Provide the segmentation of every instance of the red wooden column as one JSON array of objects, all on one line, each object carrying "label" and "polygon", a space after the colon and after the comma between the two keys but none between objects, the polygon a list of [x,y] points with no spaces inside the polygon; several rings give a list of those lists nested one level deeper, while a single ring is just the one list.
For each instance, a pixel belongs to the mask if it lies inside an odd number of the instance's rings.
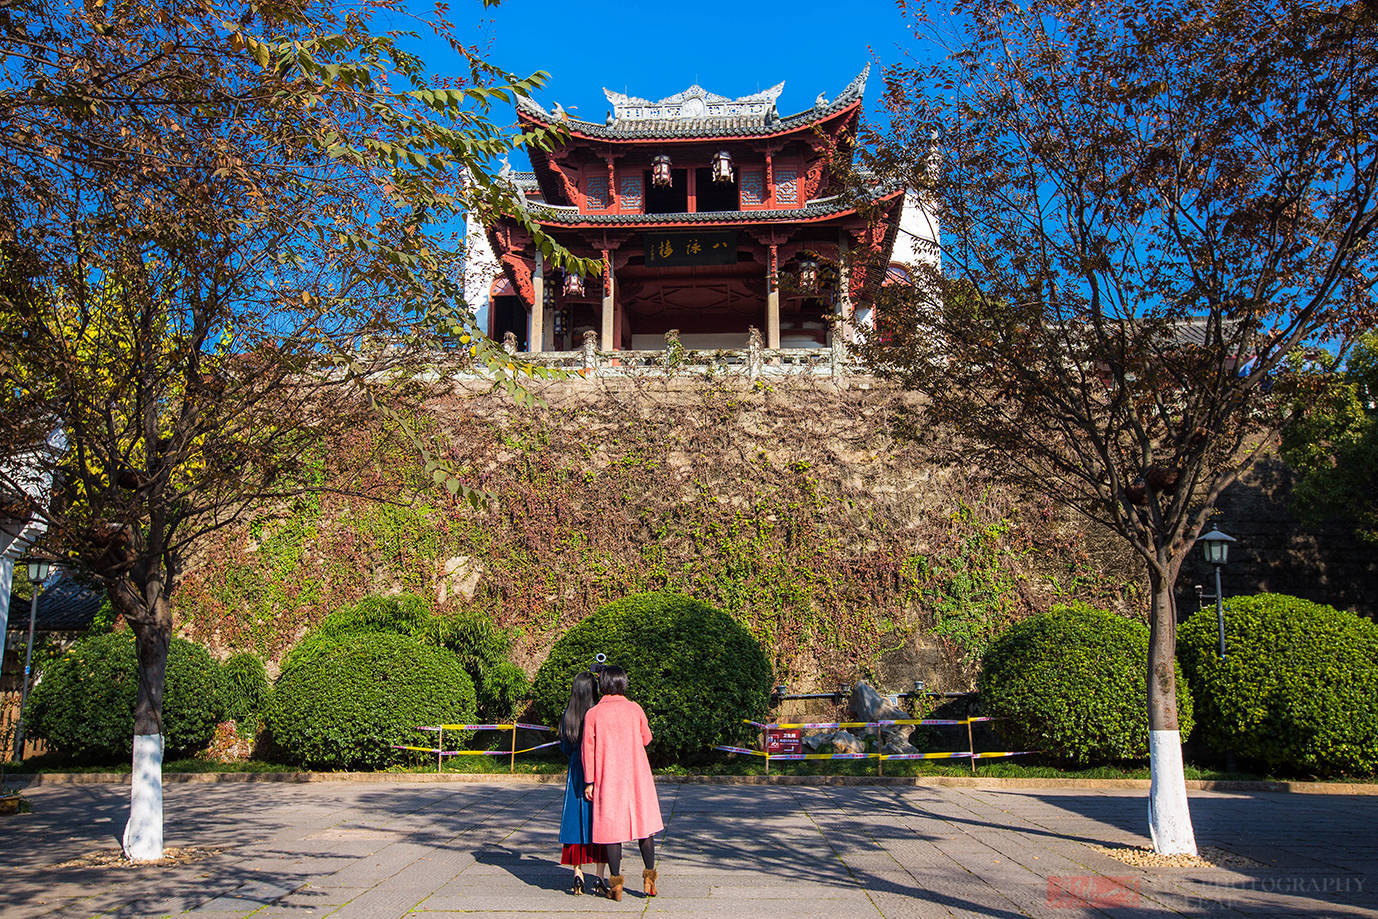
[{"label": "red wooden column", "polygon": [[613,265],[610,250],[605,248],[601,252],[603,263],[603,290],[601,322],[600,348],[604,351],[613,351],[616,346],[614,341],[615,327],[614,322],[615,300],[615,279],[613,273]]}]

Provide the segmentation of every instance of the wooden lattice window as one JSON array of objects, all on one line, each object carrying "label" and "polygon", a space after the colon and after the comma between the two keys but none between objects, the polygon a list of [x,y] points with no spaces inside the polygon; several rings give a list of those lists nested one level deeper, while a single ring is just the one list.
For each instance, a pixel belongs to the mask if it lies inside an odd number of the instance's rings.
[{"label": "wooden lattice window", "polygon": [[795,206],[798,202],[798,171],[796,166],[777,165],[774,169],[775,189],[775,202],[777,206]]},{"label": "wooden lattice window", "polygon": [[643,208],[643,178],[638,175],[625,175],[618,178],[618,190],[620,201],[620,209],[625,212],[641,212]]},{"label": "wooden lattice window", "polygon": [[590,211],[597,210],[606,210],[610,206],[609,193],[609,184],[606,176],[593,176],[587,178],[585,184],[585,194],[586,210]]},{"label": "wooden lattice window", "polygon": [[762,170],[741,169],[739,173],[740,193],[740,200],[743,207],[753,206],[758,207],[765,204],[764,176]]}]

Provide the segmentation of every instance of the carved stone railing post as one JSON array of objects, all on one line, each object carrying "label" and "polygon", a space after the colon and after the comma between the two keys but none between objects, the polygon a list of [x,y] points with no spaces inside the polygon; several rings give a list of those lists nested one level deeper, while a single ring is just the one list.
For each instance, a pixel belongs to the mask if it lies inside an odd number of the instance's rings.
[{"label": "carved stone railing post", "polygon": [[764,363],[761,331],[754,326],[750,326],[748,334],[747,345],[747,358],[746,362],[748,378],[753,379],[759,378],[763,370]]},{"label": "carved stone railing post", "polygon": [[599,338],[598,333],[590,329],[583,333],[582,345],[583,369],[590,374],[596,372],[597,366],[596,350]]},{"label": "carved stone railing post", "polygon": [[516,353],[517,349],[517,339],[513,331],[504,332],[502,345],[503,349],[507,354],[512,355]]},{"label": "carved stone railing post", "polygon": [[835,328],[830,349],[830,365],[831,375],[835,378],[843,377],[846,373],[847,345],[841,332],[840,328]]}]

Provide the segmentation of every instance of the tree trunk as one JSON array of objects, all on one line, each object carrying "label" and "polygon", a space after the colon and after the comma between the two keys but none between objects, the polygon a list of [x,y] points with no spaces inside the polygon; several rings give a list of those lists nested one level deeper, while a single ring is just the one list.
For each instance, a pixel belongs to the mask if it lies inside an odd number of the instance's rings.
[{"label": "tree trunk", "polygon": [[1170,561],[1164,568],[1171,574],[1150,570],[1151,611],[1147,694],[1151,783],[1149,807],[1149,829],[1155,851],[1161,854],[1197,854],[1186,792],[1178,718],[1175,674],[1176,612],[1174,594],[1177,564]]},{"label": "tree trunk", "polygon": [[130,816],[124,833],[123,844],[125,855],[132,861],[158,860],[163,854],[163,807],[161,778],[164,744],[162,729],[162,711],[167,657],[171,634],[170,608],[166,597],[158,597],[153,604],[152,616],[127,617],[135,636],[139,667],[139,682],[135,708],[130,809]]}]

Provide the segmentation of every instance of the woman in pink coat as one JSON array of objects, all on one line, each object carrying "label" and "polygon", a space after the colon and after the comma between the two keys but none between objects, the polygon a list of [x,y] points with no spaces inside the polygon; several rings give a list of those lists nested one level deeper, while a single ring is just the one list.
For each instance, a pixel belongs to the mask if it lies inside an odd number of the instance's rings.
[{"label": "woman in pink coat", "polygon": [[628,683],[626,672],[618,666],[604,667],[599,677],[600,701],[585,715],[582,754],[585,777],[585,795],[593,804],[592,842],[606,845],[606,856],[611,876],[607,897],[622,900],[625,879],[621,873],[621,842],[637,840],[644,864],[643,879],[645,895],[656,896],[657,873],[655,869],[654,834],[664,829],[657,796],[645,748],[653,738],[643,709],[625,696]]}]

